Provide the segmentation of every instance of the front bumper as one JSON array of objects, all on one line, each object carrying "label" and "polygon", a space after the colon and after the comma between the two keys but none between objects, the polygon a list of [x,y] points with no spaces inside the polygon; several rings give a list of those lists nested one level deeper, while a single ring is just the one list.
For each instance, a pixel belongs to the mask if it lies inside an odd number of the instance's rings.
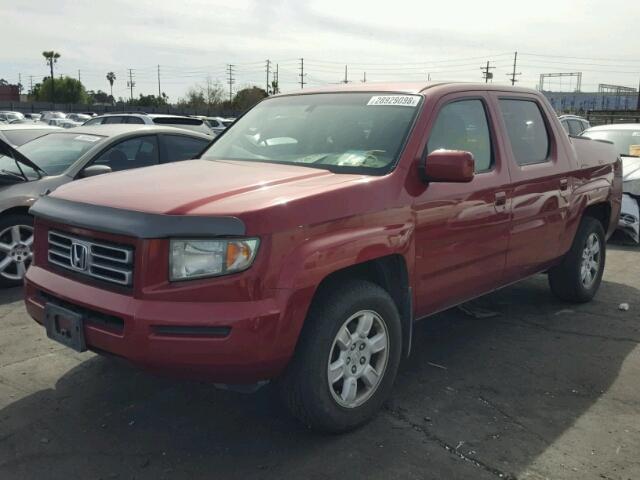
[{"label": "front bumper", "polygon": [[202,302],[146,300],[92,286],[33,265],[27,272],[25,284],[25,300],[27,311],[38,323],[43,324],[45,303],[51,302],[86,312],[84,330],[87,347],[96,352],[116,355],[150,370],[168,374],[232,384],[252,383],[276,377],[283,371],[292,354],[291,342],[279,342],[282,321],[281,292],[274,293],[273,298],[246,302]]}]

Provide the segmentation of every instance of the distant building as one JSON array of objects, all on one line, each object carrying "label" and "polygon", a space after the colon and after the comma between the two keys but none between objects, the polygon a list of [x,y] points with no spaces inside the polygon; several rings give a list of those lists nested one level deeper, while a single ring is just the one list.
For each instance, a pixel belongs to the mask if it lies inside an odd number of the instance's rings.
[{"label": "distant building", "polygon": [[0,85],[0,101],[11,101],[20,102],[20,95],[19,90],[17,85]]},{"label": "distant building", "polygon": [[543,91],[543,93],[557,112],[585,112],[589,110],[635,110],[637,107],[638,97],[638,93],[631,93],[623,94],[596,92],[591,93],[587,92],[557,92]]}]

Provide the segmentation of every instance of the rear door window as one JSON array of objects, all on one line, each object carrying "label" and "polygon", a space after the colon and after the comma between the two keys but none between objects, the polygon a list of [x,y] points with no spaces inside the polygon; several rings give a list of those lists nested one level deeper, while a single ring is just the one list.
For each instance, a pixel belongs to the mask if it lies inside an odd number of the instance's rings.
[{"label": "rear door window", "polygon": [[204,150],[209,143],[207,140],[180,135],[163,135],[163,139],[166,155],[164,161],[169,162],[195,158],[199,154]]},{"label": "rear door window", "polygon": [[109,166],[114,171],[118,171],[154,165],[159,163],[158,142],[156,135],[145,136],[132,138],[121,142],[102,153],[95,161],[95,163]]},{"label": "rear door window", "polygon": [[548,161],[550,149],[550,140],[542,114],[536,101],[515,99],[500,99],[499,104],[511,145],[515,161],[519,165],[526,165],[540,163]]},{"label": "rear door window", "polygon": [[103,124],[120,124],[125,123],[125,118],[121,116],[108,116],[110,117],[105,117],[103,121]]},{"label": "rear door window", "polygon": [[130,116],[132,117],[127,117],[127,122],[125,123],[132,124],[144,124],[144,120],[142,118],[138,117]]}]

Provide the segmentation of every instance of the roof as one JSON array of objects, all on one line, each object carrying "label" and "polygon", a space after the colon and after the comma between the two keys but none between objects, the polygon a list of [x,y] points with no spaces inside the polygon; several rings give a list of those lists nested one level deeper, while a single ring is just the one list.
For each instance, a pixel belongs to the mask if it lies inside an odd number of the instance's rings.
[{"label": "roof", "polygon": [[601,125],[589,128],[588,131],[594,131],[615,130],[631,130],[631,131],[635,130],[640,131],[640,123],[630,123],[626,124],[613,124]]},{"label": "roof", "polygon": [[525,88],[483,83],[463,82],[386,82],[382,83],[370,82],[365,83],[359,83],[336,85],[329,85],[317,88],[306,89],[295,92],[281,94],[276,96],[281,96],[301,94],[324,93],[353,92],[384,92],[410,94],[419,94],[431,89],[453,91],[476,90],[509,91],[527,93],[540,93],[534,90]]},{"label": "roof", "polygon": [[61,130],[61,128],[56,126],[51,126],[43,123],[37,124],[39,123],[27,123],[23,124],[0,124],[0,131],[19,130],[24,130],[37,129],[44,130],[48,129],[55,130]]},{"label": "roof", "polygon": [[162,114],[154,113],[149,114],[145,112],[109,112],[97,116],[93,118],[112,116],[142,116],[152,118],[163,117],[182,118],[194,118],[186,115]]},{"label": "roof", "polygon": [[144,125],[138,124],[107,124],[105,125],[79,126],[71,129],[64,129],[63,133],[96,135],[110,137],[118,135],[122,135],[135,132],[136,133],[148,131],[148,133],[162,133],[179,134],[197,137],[211,141],[211,136],[191,130],[167,126]]}]

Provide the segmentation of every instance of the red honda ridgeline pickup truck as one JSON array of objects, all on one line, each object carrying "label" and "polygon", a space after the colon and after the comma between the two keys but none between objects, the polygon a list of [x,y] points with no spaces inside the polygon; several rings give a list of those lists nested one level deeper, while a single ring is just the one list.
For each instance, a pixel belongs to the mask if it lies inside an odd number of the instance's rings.
[{"label": "red honda ridgeline pickup truck", "polygon": [[26,308],[46,328],[48,336],[73,348],[117,355],[149,369],[209,379],[224,384],[256,384],[275,378],[292,413],[314,429],[344,431],[369,420],[390,394],[401,357],[409,355],[414,321],[540,272],[547,272],[551,289],[562,300],[588,302],[598,290],[604,269],[606,239],[617,224],[621,202],[621,164],[611,144],[567,136],[545,98],[535,91],[508,87],[454,83],[422,85],[370,84],[274,96],[257,105],[214,141],[200,159],[96,177],[68,184],[36,202],[31,211],[35,216],[34,259],[26,277]]}]

